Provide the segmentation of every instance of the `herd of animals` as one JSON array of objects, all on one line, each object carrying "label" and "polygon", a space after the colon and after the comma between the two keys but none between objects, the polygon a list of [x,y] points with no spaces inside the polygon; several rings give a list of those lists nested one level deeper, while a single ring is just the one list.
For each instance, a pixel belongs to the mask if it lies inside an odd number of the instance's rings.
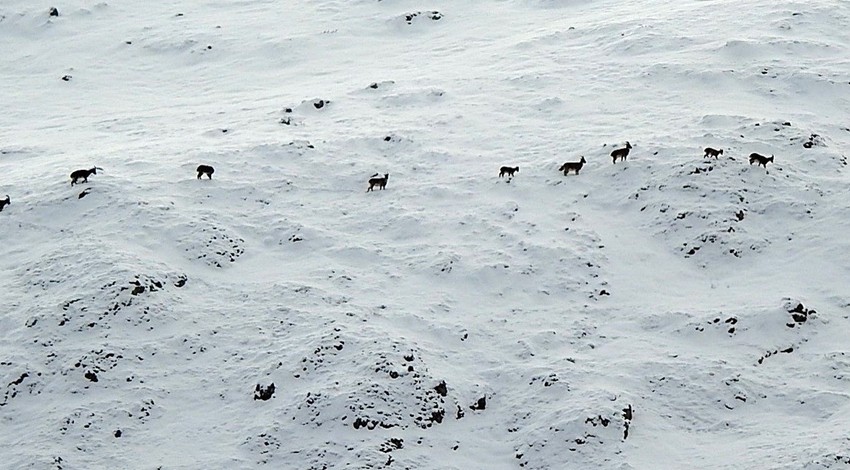
[{"label": "herd of animals", "polygon": [[[82,169],[74,171],[70,174],[71,186],[81,183],[87,183],[89,175],[96,175],[99,168],[95,166],[90,169]],[[565,176],[572,172],[577,176],[586,163],[586,159],[582,156],[578,162],[566,162],[559,169]],[[389,177],[388,173],[382,176],[375,174],[369,179],[367,192],[373,191],[376,187],[381,190],[385,190]],[[625,147],[615,149],[610,155],[615,165],[618,160],[625,162],[633,146],[627,141]],[[769,157],[753,152],[749,157],[750,166],[755,163],[766,168],[767,163],[774,162],[774,154]],[[208,165],[199,165],[196,170],[198,179],[205,175],[211,180],[215,169]],[[519,166],[514,167],[504,166],[500,169],[499,177],[513,177],[519,170]],[[705,158],[712,157],[716,159],[723,155],[724,149],[704,148]],[[10,202],[10,196],[6,195],[5,199],[0,201],[0,213]]]},{"label": "herd of animals", "polygon": [[[557,170],[563,172],[565,177],[572,171],[576,176],[587,162],[584,156],[577,162],[566,162]],[[626,160],[632,148],[631,144],[627,141],[625,147],[619,148],[612,151],[610,155],[613,159],[613,163],[616,164],[618,160],[622,161]],[[767,163],[774,162],[774,154],[769,157],[756,153],[752,153],[749,157],[749,161],[750,165],[756,163],[766,168]],[[519,166],[514,167],[502,166],[500,170],[499,177],[513,177],[515,173],[519,172]],[[718,159],[719,155],[723,155],[724,149],[715,149],[707,146],[704,150],[706,158],[712,157]]]}]

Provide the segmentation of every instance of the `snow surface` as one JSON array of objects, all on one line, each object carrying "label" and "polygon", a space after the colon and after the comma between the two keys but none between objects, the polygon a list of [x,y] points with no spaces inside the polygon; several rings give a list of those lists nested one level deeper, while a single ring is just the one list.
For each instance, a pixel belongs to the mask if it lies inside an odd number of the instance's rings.
[{"label": "snow surface", "polygon": [[[850,464],[850,240],[850,189],[845,152],[850,140],[850,3],[842,1],[488,0],[462,2],[395,0],[64,1],[53,6],[29,0],[0,2],[0,193],[11,197],[0,218],[0,467],[12,469],[329,469],[350,468],[479,469],[849,468]],[[579,175],[562,176],[557,167],[584,155],[588,162]],[[68,173],[96,165],[105,169],[71,188]],[[386,191],[364,192],[373,173],[390,173]],[[626,162],[612,165],[609,153],[629,140],[634,147]],[[198,181],[193,170],[200,163],[216,166],[215,179]],[[766,169],[746,162],[752,151],[776,157]],[[514,178],[497,178],[501,165],[521,166]],[[706,145],[726,150],[718,160],[702,158]],[[256,399],[272,382],[276,388],[268,400]]]}]

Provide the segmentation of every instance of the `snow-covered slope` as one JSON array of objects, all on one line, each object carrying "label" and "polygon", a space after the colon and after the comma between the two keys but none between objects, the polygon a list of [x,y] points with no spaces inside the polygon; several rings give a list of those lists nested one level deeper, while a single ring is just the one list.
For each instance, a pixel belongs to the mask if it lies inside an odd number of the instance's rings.
[{"label": "snow-covered slope", "polygon": [[[12,199],[0,216],[0,467],[61,469],[340,468],[479,469],[850,468],[850,349],[846,340],[850,325],[850,212],[846,150],[850,140],[850,39],[847,2],[732,2],[496,0],[460,2],[393,0],[66,2],[54,5],[5,0],[0,6],[0,195]],[[102,167],[86,184],[68,186],[72,169]],[[588,162],[579,175],[564,176],[556,169],[585,155]],[[364,192],[372,174],[390,173],[386,191]],[[609,153],[629,141],[634,147],[625,162],[612,165]],[[194,170],[201,163],[215,165],[214,179],[197,181]],[[751,152],[776,156],[766,168],[747,164]],[[497,178],[501,165],[520,166],[514,178]],[[703,159],[705,146],[725,149],[719,159]]]}]

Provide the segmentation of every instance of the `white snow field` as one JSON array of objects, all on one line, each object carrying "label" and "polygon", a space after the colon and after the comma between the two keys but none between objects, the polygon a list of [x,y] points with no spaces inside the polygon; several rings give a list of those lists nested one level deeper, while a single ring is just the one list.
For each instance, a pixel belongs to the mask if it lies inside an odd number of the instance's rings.
[{"label": "white snow field", "polygon": [[[846,155],[850,139],[850,3],[844,1],[616,0],[199,0],[175,1],[3,0],[0,4],[0,197],[11,196],[0,217],[0,468],[5,469],[718,469],[850,469],[850,182]],[[104,169],[72,188],[69,172],[96,166]],[[389,172],[387,190],[366,193],[368,178]],[[579,176],[561,174],[561,164],[587,158]],[[776,156],[765,168],[747,162],[752,152]],[[612,164],[610,151],[632,144],[627,161]],[[215,166],[213,180],[195,178],[199,163]],[[521,167],[513,178],[498,178],[501,165]],[[725,149],[718,159],[703,157],[706,146]]]}]

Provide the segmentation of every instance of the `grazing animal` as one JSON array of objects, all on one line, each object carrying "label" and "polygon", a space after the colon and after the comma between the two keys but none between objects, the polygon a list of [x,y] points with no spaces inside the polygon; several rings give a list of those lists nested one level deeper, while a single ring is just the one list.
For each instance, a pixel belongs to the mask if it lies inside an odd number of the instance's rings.
[{"label": "grazing animal", "polygon": [[501,167],[499,176],[500,178],[505,176],[506,175],[510,177],[513,177],[516,172],[519,172],[519,166],[515,167],[512,167],[504,166],[502,167]]},{"label": "grazing animal", "polygon": [[563,171],[564,176],[568,175],[569,171],[574,171],[577,176],[581,169],[586,162],[586,161],[583,155],[579,162],[567,162],[562,165],[559,169],[559,171]]},{"label": "grazing animal", "polygon": [[196,170],[198,174],[196,179],[201,179],[202,175],[207,175],[208,179],[212,179],[212,175],[215,171],[213,167],[208,165],[199,165]]},{"label": "grazing animal", "polygon": [[0,213],[5,207],[5,206],[10,204],[10,198],[8,194],[5,199],[6,200],[0,200]]},{"label": "grazing animal", "polygon": [[764,156],[757,153],[752,153],[749,157],[749,162],[751,166],[755,162],[765,167],[768,162],[774,162],[774,154],[769,157]]},{"label": "grazing animal", "polygon": [[382,177],[374,176],[368,180],[369,186],[366,192],[372,191],[375,186],[379,186],[379,189],[384,190],[386,186],[388,180],[389,174],[387,173]]},{"label": "grazing animal", "polygon": [[712,147],[708,147],[704,149],[705,154],[703,158],[706,158],[710,156],[715,158],[716,159],[717,159],[719,155],[723,155],[724,152],[723,149],[719,149],[719,150],[711,148]]},{"label": "grazing animal", "polygon": [[83,183],[87,183],[87,178],[92,174],[96,175],[96,172],[98,169],[103,170],[102,168],[94,167],[90,169],[82,169],[74,171],[70,174],[71,182],[71,186],[75,186],[81,178]]},{"label": "grazing animal", "polygon": [[627,140],[625,147],[616,149],[610,153],[613,159],[613,163],[616,163],[618,158],[622,161],[626,160],[630,150],[632,147]]}]

